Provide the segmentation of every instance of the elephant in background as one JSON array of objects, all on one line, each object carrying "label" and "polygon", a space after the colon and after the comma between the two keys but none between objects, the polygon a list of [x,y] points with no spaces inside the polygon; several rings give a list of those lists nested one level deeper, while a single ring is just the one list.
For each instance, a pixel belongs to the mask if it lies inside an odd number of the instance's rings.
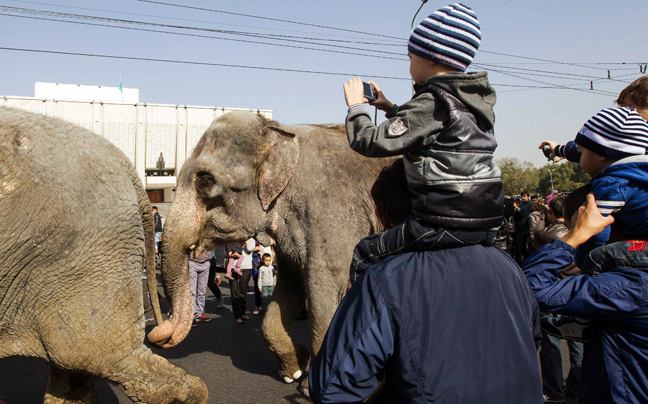
[{"label": "elephant in background", "polygon": [[0,108],[0,357],[18,355],[44,358],[52,364],[44,403],[96,403],[94,391],[95,378],[100,377],[116,382],[133,401],[140,403],[207,403],[207,389],[202,381],[151,352],[144,344],[144,315],[141,276],[146,263],[151,296],[158,325],[148,336],[153,341],[167,338],[173,331],[170,321],[162,322],[155,279],[153,218],[149,201],[135,170],[124,154],[106,140],[84,129],[57,119],[8,108]]},{"label": "elephant in background", "polygon": [[[165,224],[162,249],[163,281],[166,289],[183,290],[184,301],[171,301],[175,333],[165,346],[172,346],[183,340],[191,325],[192,314],[187,271],[188,253],[192,247],[199,248],[208,240],[218,245],[228,242],[241,242],[252,236],[264,245],[274,244],[279,268],[275,290],[262,326],[265,343],[278,359],[280,376],[288,383],[300,378],[310,356],[317,353],[336,308],[350,286],[349,269],[354,245],[362,238],[378,230],[370,189],[379,172],[389,160],[365,158],[350,149],[343,126],[316,126],[312,125],[282,126],[250,112],[231,112],[215,120],[206,131],[179,173],[176,196]],[[311,341],[310,350],[293,342],[288,334],[297,313],[305,301],[309,312]]]}]

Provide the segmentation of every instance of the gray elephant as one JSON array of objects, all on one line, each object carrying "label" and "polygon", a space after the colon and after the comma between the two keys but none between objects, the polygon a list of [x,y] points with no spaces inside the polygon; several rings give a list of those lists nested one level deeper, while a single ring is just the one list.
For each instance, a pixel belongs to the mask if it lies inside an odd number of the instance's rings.
[{"label": "gray elephant", "polygon": [[[249,112],[231,112],[215,120],[201,138],[192,155],[183,166],[178,177],[176,198],[168,215],[163,235],[162,260],[164,289],[175,290],[179,300],[172,300],[175,333],[165,346],[177,344],[185,337],[191,325],[191,299],[187,273],[188,251],[195,246],[199,247],[207,240],[220,244],[254,237],[265,246],[274,242],[279,269],[275,291],[263,323],[263,333],[266,344],[277,357],[281,376],[286,383],[300,378],[310,355],[317,353],[336,308],[349,287],[349,267],[354,246],[362,238],[379,229],[369,189],[387,160],[365,158],[349,149],[343,126],[281,126]],[[305,301],[309,312],[311,339],[310,354],[307,348],[293,343],[288,333],[297,314]]]},{"label": "gray elephant", "polygon": [[153,220],[150,204],[136,172],[124,154],[106,140],[86,130],[60,120],[9,108],[0,108],[0,357],[19,355],[43,358],[52,363],[45,403],[94,403],[94,378],[100,377],[115,381],[133,401],[140,403],[207,403],[207,389],[203,382],[155,355],[144,344],[144,317],[141,275],[146,263],[156,319],[160,325],[148,336],[152,340],[167,339],[173,332],[171,323],[162,321],[155,282]]}]

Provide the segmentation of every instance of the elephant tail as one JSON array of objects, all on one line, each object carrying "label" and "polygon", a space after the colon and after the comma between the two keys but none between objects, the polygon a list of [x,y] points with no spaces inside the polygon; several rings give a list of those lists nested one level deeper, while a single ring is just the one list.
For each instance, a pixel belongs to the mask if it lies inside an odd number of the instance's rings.
[{"label": "elephant tail", "polygon": [[148,339],[151,343],[155,343],[168,340],[173,335],[175,328],[171,322],[163,319],[161,312],[158,295],[155,258],[155,237],[154,220],[151,205],[145,190],[140,179],[134,170],[130,170],[133,183],[138,199],[138,204],[145,236],[145,262],[148,290],[157,326],[152,329],[148,335]]}]

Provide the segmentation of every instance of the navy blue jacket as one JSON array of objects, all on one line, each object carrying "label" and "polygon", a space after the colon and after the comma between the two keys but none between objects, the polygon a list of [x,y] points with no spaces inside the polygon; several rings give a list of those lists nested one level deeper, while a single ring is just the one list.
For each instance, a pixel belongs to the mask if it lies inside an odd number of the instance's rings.
[{"label": "navy blue jacket", "polygon": [[593,320],[590,342],[586,344],[582,364],[581,383],[578,404],[603,403],[648,403],[648,274],[643,270],[633,268],[619,267],[595,276],[582,275],[556,280],[559,270],[572,262],[575,250],[563,241],[556,240],[539,248],[523,267],[526,276],[543,311],[568,314]]},{"label": "navy blue jacket", "polygon": [[592,192],[596,199],[596,203],[602,215],[607,216],[611,214],[615,217],[615,223],[619,226],[622,233],[630,237],[644,239],[648,238],[648,155],[628,157],[617,161],[604,169],[592,178]]},{"label": "navy blue jacket", "polygon": [[507,254],[495,247],[473,246],[404,254],[390,257],[369,268],[354,284],[339,306],[318,354],[311,363],[309,379],[310,394],[315,403],[354,403],[367,398],[379,387],[381,378],[386,380],[376,397],[376,402],[421,403],[511,403],[522,404],[542,402],[541,378],[536,350],[540,340],[538,305],[519,267]]}]

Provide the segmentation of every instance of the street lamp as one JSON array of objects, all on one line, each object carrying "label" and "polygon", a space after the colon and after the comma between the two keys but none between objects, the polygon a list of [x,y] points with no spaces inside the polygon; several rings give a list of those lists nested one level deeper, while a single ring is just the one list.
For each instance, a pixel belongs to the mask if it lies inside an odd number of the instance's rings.
[{"label": "street lamp", "polygon": [[550,174],[550,178],[551,184],[552,194],[554,191],[554,187],[552,175],[552,171],[548,168],[546,169],[548,170]]}]

